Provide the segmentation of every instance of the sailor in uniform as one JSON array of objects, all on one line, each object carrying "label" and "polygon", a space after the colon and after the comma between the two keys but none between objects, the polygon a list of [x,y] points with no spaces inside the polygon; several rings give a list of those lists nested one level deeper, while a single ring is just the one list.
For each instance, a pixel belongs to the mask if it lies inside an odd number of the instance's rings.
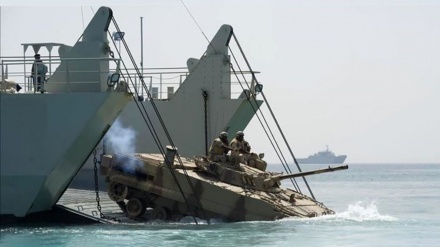
[{"label": "sailor in uniform", "polygon": [[31,71],[31,77],[33,80],[34,90],[43,92],[44,90],[44,84],[47,71],[47,66],[42,62],[40,54],[35,54],[34,57],[35,58]]}]

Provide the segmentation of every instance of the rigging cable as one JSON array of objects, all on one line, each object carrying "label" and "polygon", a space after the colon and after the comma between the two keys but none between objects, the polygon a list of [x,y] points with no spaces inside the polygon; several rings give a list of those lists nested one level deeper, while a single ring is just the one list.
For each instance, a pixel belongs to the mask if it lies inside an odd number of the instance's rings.
[{"label": "rigging cable", "polygon": [[183,1],[184,0],[180,0],[182,4],[185,8],[189,14],[193,21],[194,21],[198,28],[201,32],[205,38],[208,42],[209,44],[210,42],[210,41],[205,34],[198,23],[195,19],[194,17],[187,7]]},{"label": "rigging cable", "polygon": [[[208,42],[209,44],[214,50],[215,52],[215,48],[211,43],[209,39],[208,39],[198,23],[183,1],[184,0],[180,0],[182,4],[185,8],[192,19],[199,29],[202,34]],[[260,123],[263,127],[264,130],[276,152],[282,163],[285,170],[291,173],[290,167],[288,166],[287,162],[282,154],[281,149],[280,152],[282,156],[287,166],[287,169],[280,157],[268,134],[264,128],[264,127],[260,119],[259,118]],[[296,188],[297,186],[297,190],[300,191],[300,189],[296,182],[296,180],[291,178],[292,183]],[[253,109],[257,116],[258,117],[257,111],[255,109],[252,105],[252,102],[251,105]],[[278,143],[276,143],[276,139],[273,137],[274,140],[278,148],[279,149]],[[253,71],[251,71],[253,78],[255,78]],[[244,58],[244,55],[240,46],[239,46],[243,56]],[[314,197],[313,194],[309,188],[310,194],[311,192],[312,197]],[[272,135],[273,136],[273,134],[270,129],[268,126],[268,128]],[[238,45],[239,45],[237,40],[235,36],[234,37],[235,39]],[[245,58],[248,65],[249,65],[246,58]],[[276,123],[276,119],[274,117],[274,119]],[[264,115],[261,113],[262,114],[263,118],[264,118]],[[267,121],[264,119],[266,123],[267,124]],[[240,65],[236,62],[238,66]],[[275,116],[272,113],[273,117]],[[295,163],[296,161],[294,157]],[[233,69],[232,66],[231,68]],[[242,88],[244,89],[243,86]],[[299,170],[301,171],[300,168]],[[305,179],[304,176],[303,178]],[[306,186],[309,187],[308,185]],[[259,111],[261,112],[261,110]],[[296,183],[296,187],[295,185]],[[234,33],[233,34],[234,36]],[[232,51],[231,52],[232,54]],[[241,72],[241,69],[240,70]],[[234,72],[235,74],[235,71]],[[238,77],[237,78],[238,80]],[[247,85],[247,82],[246,83]],[[258,82],[257,83],[258,85]],[[248,86],[249,88],[249,85]],[[249,98],[248,99],[249,101]],[[293,153],[292,154],[293,156]]]},{"label": "rigging cable", "polygon": [[[143,104],[138,101],[135,96],[135,95],[133,95],[133,99],[138,108],[138,109],[142,116],[149,130],[152,135],[155,142],[160,152],[165,159],[165,154],[165,150],[164,150],[160,141],[158,135],[146,110]],[[169,166],[169,163],[167,159],[166,165],[168,166],[172,176],[178,187],[180,192],[182,195],[186,204],[187,204],[188,208],[190,208],[189,203],[187,199],[184,194],[183,190],[178,181],[173,169]],[[132,80],[129,73],[128,73],[127,69],[126,69],[127,75],[129,79],[133,86],[133,84]],[[140,96],[139,95],[136,88],[134,86],[134,88],[136,96]],[[198,223],[196,219],[194,215],[193,217],[193,218],[197,225]],[[151,100],[151,97],[148,93],[148,99]],[[118,53],[120,57],[120,51],[116,48],[118,52]],[[125,64],[122,60],[121,60],[125,68],[126,68]],[[121,74],[124,79],[125,81],[125,75]],[[143,111],[139,105],[140,103],[143,109]],[[129,86],[128,88],[131,93],[131,90]],[[143,81],[142,79],[143,86],[145,86]],[[114,43],[115,47],[117,46]]]},{"label": "rigging cable", "polygon": [[[270,112],[285,143],[297,167],[300,172],[302,172],[302,171],[294,155],[280,126],[265,96],[263,90],[261,93],[263,97],[263,98],[267,105]],[[236,37],[235,33],[233,33],[234,40],[235,40],[242,55],[252,75],[252,77],[258,85],[259,84],[257,79],[240,45]],[[310,193],[313,199],[316,200],[312,191],[305,177],[303,175],[302,179],[303,177],[304,182]]]},{"label": "rigging cable", "polygon": [[[260,122],[260,123],[277,155],[284,168],[287,173],[292,173],[292,172],[288,164],[274,135],[264,115],[259,107],[258,106],[257,110],[253,107],[252,107]],[[231,48],[229,48],[233,58],[239,69],[248,89],[250,89],[249,83],[248,83],[234,54]],[[301,192],[301,190],[297,183],[295,178],[290,178],[290,180],[297,190],[297,191]],[[266,130],[258,115],[257,111],[260,112],[265,124],[267,127],[271,135],[269,137],[269,135]],[[241,84],[240,80],[238,78],[237,73],[236,75],[237,79],[239,82],[244,91],[244,87]],[[255,97],[253,97],[254,100],[257,105]],[[272,140],[272,138],[275,143],[275,146],[272,141]],[[257,79],[255,78],[253,77],[253,79]],[[235,74],[235,69],[234,72]],[[278,153],[279,150],[279,155]]]},{"label": "rigging cable", "polygon": [[85,28],[84,21],[84,17],[83,8],[81,5],[81,11],[82,19],[83,31],[84,33]]},{"label": "rigging cable", "polygon": [[198,23],[190,11],[187,7],[185,3],[184,4],[183,0],[180,0],[182,4],[185,8],[192,19],[197,26],[200,31],[207,41],[209,45],[213,48],[216,53],[217,53],[216,49],[215,48],[211,43],[211,42],[207,37]]},{"label": "rigging cable", "polygon": [[[279,151],[276,149],[274,144],[272,140],[273,139],[276,143],[275,137],[271,139],[266,129],[266,128],[261,120],[260,116],[258,114],[258,110],[264,119],[264,115],[262,114],[257,102],[254,96],[252,96],[252,98],[256,105],[257,109],[253,106],[251,99],[250,100],[251,96],[246,95],[249,102],[258,120],[270,142],[274,150],[281,162],[285,170],[288,171],[285,164],[282,160],[280,156],[280,154],[282,155],[281,151]],[[231,63],[230,66],[238,81],[243,90],[245,90],[235,70],[232,65]],[[297,191],[301,192],[301,191],[298,185],[294,179],[290,178],[291,181],[293,185]],[[239,66],[233,54],[231,49],[230,48],[231,54],[232,54],[234,59],[238,66]],[[270,127],[267,127],[271,133],[273,135],[270,129]],[[246,80],[246,84],[249,86]],[[267,121],[266,124],[268,126]]]},{"label": "rigging cable", "polygon": [[[175,146],[159,112],[149,91],[143,79],[124,38],[121,39],[127,52],[139,77],[143,87],[147,93],[148,98],[164,131],[169,141],[173,148],[175,148]],[[176,156],[182,168],[182,170],[193,193],[195,200],[203,215],[206,219],[205,212],[203,206],[200,201],[199,195],[195,191],[195,189],[184,166],[180,156],[176,150]],[[162,146],[157,133],[153,126],[151,120],[148,116],[145,106],[141,103],[144,113],[146,114],[151,126],[149,128],[151,133],[156,136],[155,140],[161,153],[165,160],[166,159],[164,150]],[[174,169],[170,167],[169,162],[166,162],[170,169],[171,174],[173,177],[185,201],[189,208],[191,208],[177,179]],[[113,17],[112,19],[117,30],[120,31],[115,19]],[[127,72],[128,77],[133,86],[134,84],[129,73]],[[126,70],[125,61],[121,60],[125,68]],[[137,90],[135,87],[134,89],[137,95],[139,95]],[[194,215],[195,222],[197,222]],[[135,100],[136,104],[139,103]],[[209,225],[209,219],[207,219]],[[138,106],[139,110],[141,108]],[[148,123],[146,122],[146,123],[148,127]]]},{"label": "rigging cable", "polygon": [[[146,111],[145,106],[136,99],[135,95],[133,95],[133,99],[138,108],[138,109],[142,116],[149,130],[152,135],[155,142],[161,154],[164,158],[165,160],[165,151],[159,139],[158,135],[150,118]],[[187,206],[190,208],[189,203],[184,193],[182,188],[179,183],[172,167],[170,167],[169,162],[167,159],[166,162],[165,162],[169,169],[172,176],[178,187],[180,192],[182,195]],[[133,83],[129,73],[127,72],[128,77],[133,86]],[[148,95],[148,99],[151,101],[152,100],[151,96],[147,90]],[[134,86],[136,96],[139,96],[139,93],[138,93],[136,88]],[[198,224],[197,220],[196,219],[194,215],[193,218],[196,224]],[[125,75],[121,74],[124,79],[125,81]],[[145,84],[142,79],[143,86],[145,87]],[[123,63],[124,67],[126,68],[124,61]],[[131,93],[131,90],[129,86],[128,88]],[[142,110],[139,105],[139,103],[142,107]]]},{"label": "rigging cable", "polygon": [[[192,19],[199,29],[202,34],[208,42],[211,47],[216,51],[214,46],[211,43],[209,39],[208,39],[198,23],[183,1],[184,0],[180,0],[182,4],[185,8]],[[288,166],[287,162],[282,154],[281,149],[280,152],[287,166],[287,169],[286,167],[282,161],[277,151],[264,127],[261,121],[262,120],[259,120],[261,125],[262,125],[264,130],[276,152],[282,163],[285,170],[291,173],[290,167]],[[301,190],[300,189],[296,182],[295,178],[291,178],[292,184],[296,187],[299,192]],[[256,109],[252,106],[252,102],[251,105],[253,109],[257,116],[258,118],[258,115]],[[279,149],[280,149],[277,143],[276,143],[276,139],[273,137],[274,140],[278,148]],[[251,72],[254,79],[256,77],[255,76],[252,71]],[[269,127],[268,128],[272,135],[273,136],[273,134],[271,131]],[[310,192],[313,198],[313,194],[310,190]],[[268,125],[266,120],[264,119],[267,125]],[[238,62],[236,62],[238,66],[239,66]],[[247,86],[250,87],[249,86],[246,81]],[[265,116],[261,113],[263,117]],[[244,55],[242,51],[243,57]],[[236,74],[237,80],[238,78]],[[235,35],[234,38],[236,39]],[[238,43],[237,39],[236,42]],[[231,51],[230,47],[229,48]],[[240,49],[241,51],[241,46]],[[234,72],[235,74],[235,69]],[[244,90],[243,86],[242,87]]]}]

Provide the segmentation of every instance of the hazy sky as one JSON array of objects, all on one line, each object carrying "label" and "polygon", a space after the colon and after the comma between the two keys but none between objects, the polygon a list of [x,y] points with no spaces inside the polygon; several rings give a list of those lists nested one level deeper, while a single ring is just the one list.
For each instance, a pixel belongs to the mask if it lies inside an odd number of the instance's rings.
[{"label": "hazy sky", "polygon": [[[347,163],[375,162],[440,163],[440,1],[289,1],[183,0],[210,40],[222,24],[231,24],[253,68],[262,73],[257,77],[264,85],[264,92],[289,142],[296,157],[303,157],[323,149],[328,145],[335,153],[348,155]],[[124,1],[123,5],[117,3],[123,1],[92,1],[96,4],[91,7],[89,1],[79,1],[75,4],[59,5],[62,1],[41,1],[47,5],[30,5],[33,1],[1,1],[1,56],[22,55],[21,43],[32,42],[57,42],[73,45],[99,6],[104,5],[111,7],[120,28],[126,32],[126,40],[136,60],[140,62],[140,17],[144,17],[144,67],[168,67],[185,66],[188,57],[200,57],[206,49],[206,40],[179,0],[159,1]],[[256,152],[264,152],[269,160],[275,159],[267,141],[261,141],[264,134],[255,119],[245,131],[245,137]]]}]

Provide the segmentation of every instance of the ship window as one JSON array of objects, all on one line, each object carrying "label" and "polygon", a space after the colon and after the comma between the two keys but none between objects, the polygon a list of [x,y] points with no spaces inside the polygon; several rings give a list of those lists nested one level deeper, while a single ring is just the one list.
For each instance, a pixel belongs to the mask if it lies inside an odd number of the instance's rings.
[{"label": "ship window", "polygon": [[157,87],[153,87],[152,90],[152,98],[154,99],[158,99],[158,93],[159,95],[158,91],[158,88]]}]

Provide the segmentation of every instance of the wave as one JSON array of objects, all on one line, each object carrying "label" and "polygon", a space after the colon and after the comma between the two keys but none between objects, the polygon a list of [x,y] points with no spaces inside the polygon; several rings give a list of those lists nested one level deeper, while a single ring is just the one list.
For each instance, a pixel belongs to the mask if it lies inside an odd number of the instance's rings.
[{"label": "wave", "polygon": [[346,211],[332,215],[335,217],[349,220],[362,222],[363,221],[397,221],[398,219],[394,217],[387,215],[382,215],[380,214],[376,205],[374,201],[368,204],[361,201],[348,205],[348,207],[347,211]]},{"label": "wave", "polygon": [[287,221],[324,222],[391,222],[398,221],[398,218],[388,215],[381,215],[374,201],[369,203],[360,201],[353,204],[349,204],[347,210],[342,212],[337,212],[332,215],[326,215],[314,218],[298,218],[294,217],[284,218],[276,221]]},{"label": "wave", "polygon": [[360,201],[353,204],[349,204],[347,210],[342,212],[337,212],[333,215],[327,215],[315,218],[301,219],[302,220],[325,221],[339,221],[343,222],[345,221],[350,222],[348,221],[363,222],[373,222],[377,221],[384,222],[389,222],[398,221],[398,218],[388,215],[384,215],[380,214],[377,206],[374,201],[368,203]]}]

